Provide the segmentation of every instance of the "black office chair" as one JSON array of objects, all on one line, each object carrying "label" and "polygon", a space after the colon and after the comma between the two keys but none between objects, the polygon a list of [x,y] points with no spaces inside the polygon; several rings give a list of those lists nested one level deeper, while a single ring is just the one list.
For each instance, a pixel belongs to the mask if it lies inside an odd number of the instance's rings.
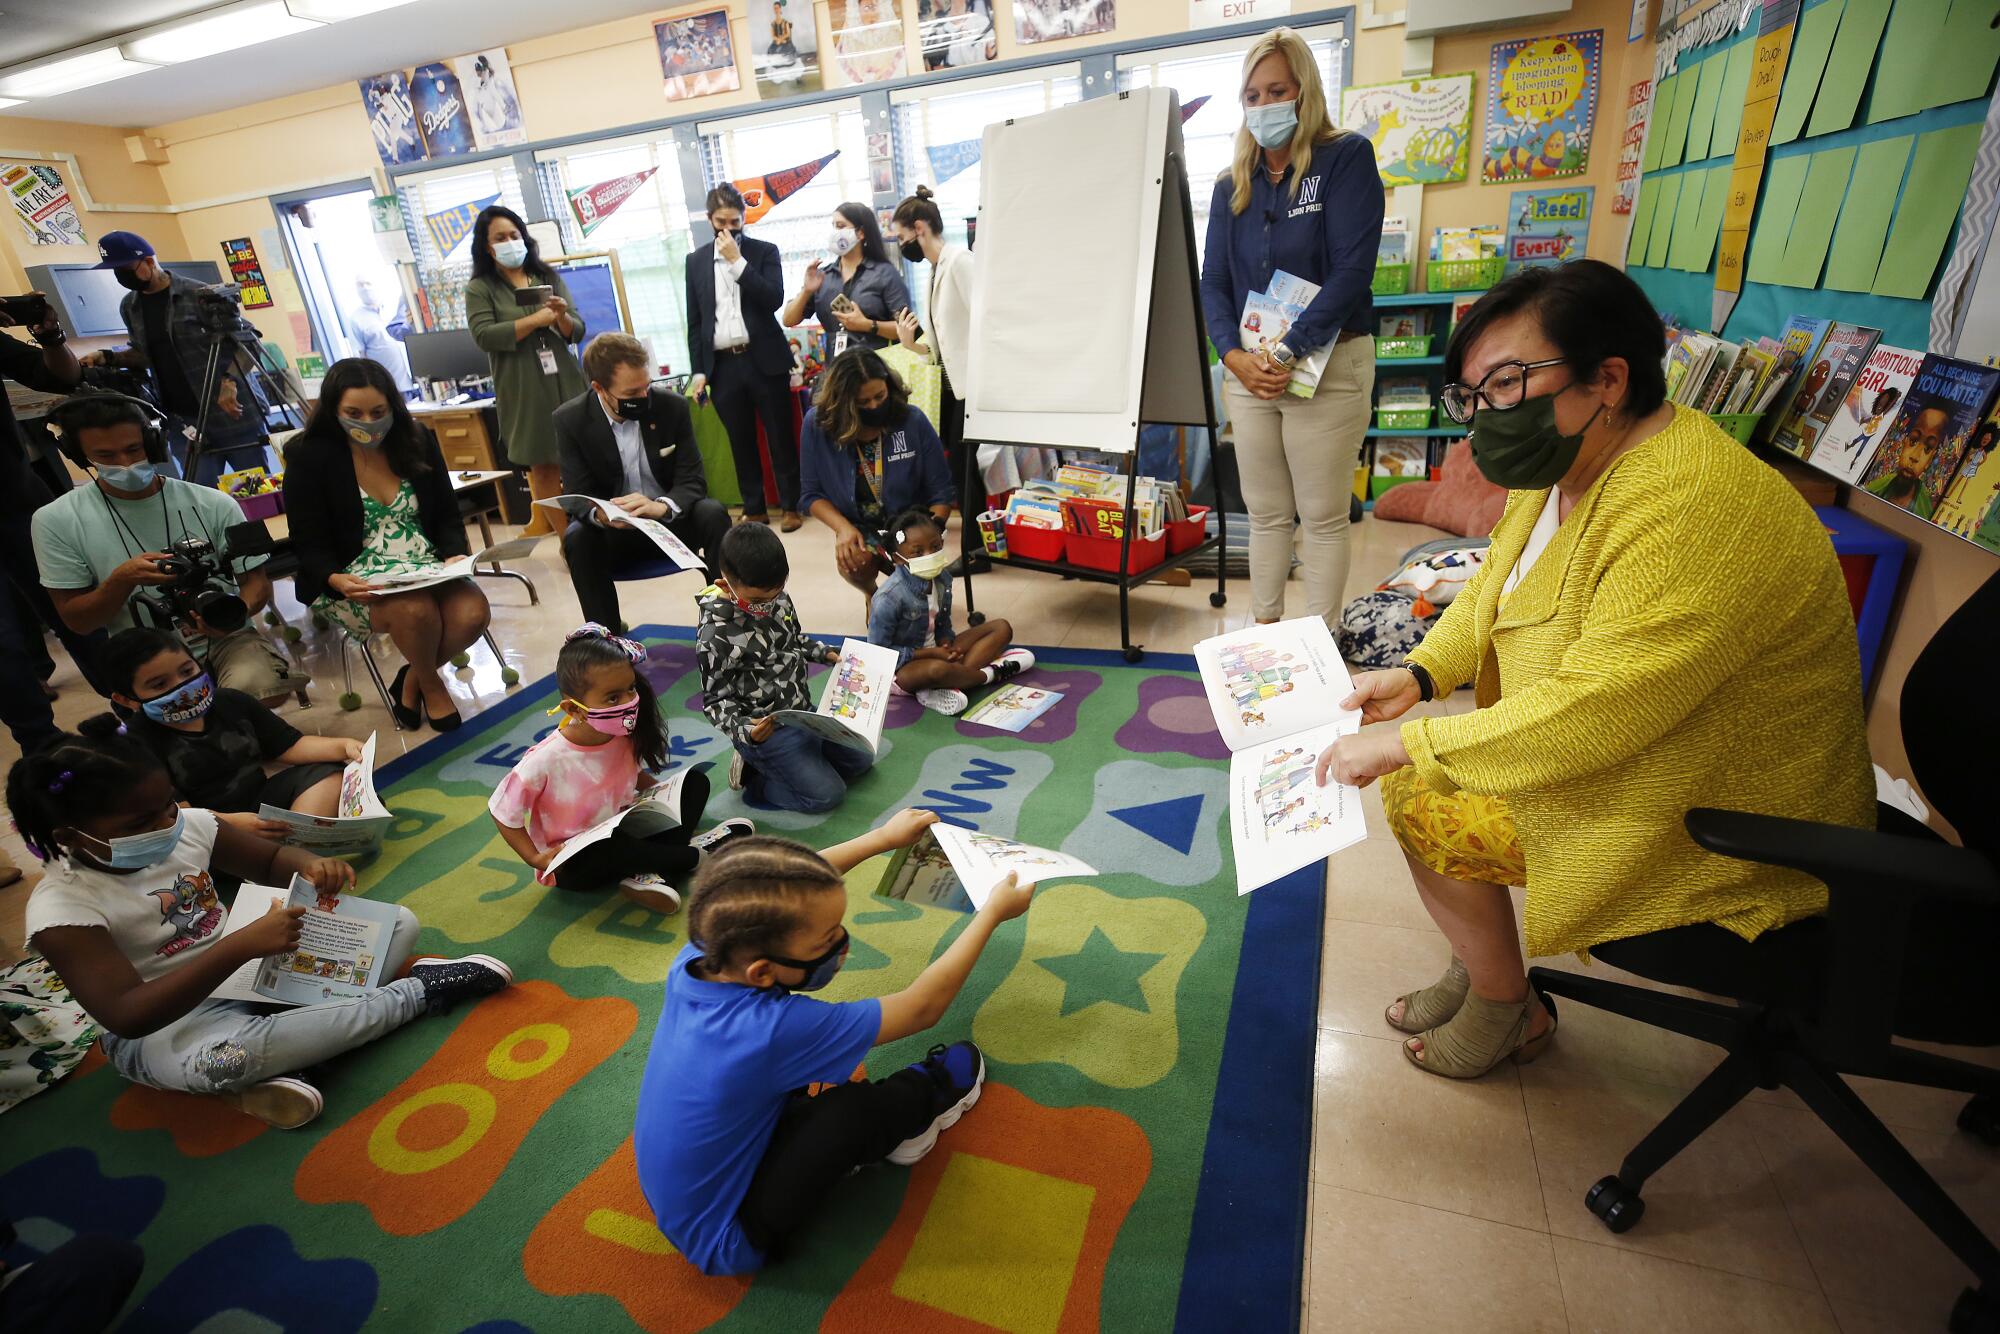
[{"label": "black office chair", "polygon": [[1843,1080],[1845,1074],[1973,1093],[1957,1124],[1989,1144],[2000,1144],[2000,1071],[1897,1045],[1893,1037],[1977,1047],[2000,1044],[2000,828],[1988,801],[1988,768],[2000,742],[2000,706],[1989,686],[1992,663],[2000,660],[2000,574],[1996,574],[1942,626],[1914,663],[1902,692],[1902,727],[1912,771],[1927,796],[1965,840],[1955,848],[1900,811],[1880,806],[1875,832],[1709,808],[1691,810],[1684,823],[1698,844],[1723,856],[1808,872],[1828,885],[1828,912],[1747,941],[1715,925],[1689,926],[1592,947],[1596,959],[1653,981],[1727,997],[1725,1004],[1535,967],[1529,978],[1548,1005],[1561,996],[1722,1047],[1727,1057],[1584,1198],[1586,1205],[1612,1233],[1626,1232],[1644,1217],[1642,1190],[1648,1179],[1756,1088],[1789,1087],[1976,1276],[1951,1312],[1953,1334],[2000,1331],[2000,1252]]}]

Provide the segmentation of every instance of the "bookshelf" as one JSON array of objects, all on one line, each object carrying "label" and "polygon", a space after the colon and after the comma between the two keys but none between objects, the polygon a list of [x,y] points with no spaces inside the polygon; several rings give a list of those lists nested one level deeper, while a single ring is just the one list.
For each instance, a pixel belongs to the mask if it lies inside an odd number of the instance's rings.
[{"label": "bookshelf", "polygon": [[[1373,296],[1377,318],[1386,313],[1413,308],[1430,313],[1433,354],[1419,357],[1394,358],[1378,357],[1375,364],[1376,388],[1371,397],[1371,425],[1367,431],[1358,465],[1367,473],[1366,494],[1361,497],[1368,506],[1397,479],[1375,477],[1375,441],[1385,438],[1421,438],[1430,442],[1427,453],[1427,469],[1434,473],[1451,441],[1464,437],[1467,428],[1450,422],[1435,405],[1442,382],[1443,349],[1448,333],[1449,306],[1458,300],[1483,295],[1483,289]],[[1376,400],[1383,378],[1420,374],[1425,378],[1433,403],[1432,425],[1414,429],[1393,429],[1374,425]]]}]

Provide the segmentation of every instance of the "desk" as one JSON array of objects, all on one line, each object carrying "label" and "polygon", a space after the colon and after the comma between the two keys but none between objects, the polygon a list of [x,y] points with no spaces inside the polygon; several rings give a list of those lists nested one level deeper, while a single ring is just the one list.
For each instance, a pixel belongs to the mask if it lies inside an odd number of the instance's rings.
[{"label": "desk", "polygon": [[[433,432],[447,466],[457,472],[498,473],[512,475],[505,458],[499,453],[493,398],[453,405],[414,403],[409,406],[413,419]],[[508,522],[525,525],[530,517],[523,502],[496,487],[497,507]]]}]

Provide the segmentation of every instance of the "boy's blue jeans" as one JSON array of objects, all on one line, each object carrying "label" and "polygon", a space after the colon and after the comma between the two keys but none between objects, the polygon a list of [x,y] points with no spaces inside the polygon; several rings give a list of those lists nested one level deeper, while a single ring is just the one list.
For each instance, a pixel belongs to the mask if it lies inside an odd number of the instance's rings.
[{"label": "boy's blue jeans", "polygon": [[780,726],[762,743],[738,742],[735,747],[746,763],[744,796],[753,804],[807,813],[822,813],[840,805],[849,784],[873,766],[874,759],[863,751],[828,741],[800,729]]}]

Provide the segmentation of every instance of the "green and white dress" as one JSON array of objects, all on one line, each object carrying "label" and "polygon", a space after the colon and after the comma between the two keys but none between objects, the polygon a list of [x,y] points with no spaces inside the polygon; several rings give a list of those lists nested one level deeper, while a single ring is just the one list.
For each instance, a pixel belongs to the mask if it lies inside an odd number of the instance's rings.
[{"label": "green and white dress", "polygon": [[[362,488],[361,497],[364,519],[363,549],[343,572],[370,582],[386,576],[407,574],[439,563],[437,552],[422,527],[415,492],[406,479],[386,507]],[[364,639],[373,632],[369,606],[328,592],[314,602],[313,610],[355,639]]]}]

